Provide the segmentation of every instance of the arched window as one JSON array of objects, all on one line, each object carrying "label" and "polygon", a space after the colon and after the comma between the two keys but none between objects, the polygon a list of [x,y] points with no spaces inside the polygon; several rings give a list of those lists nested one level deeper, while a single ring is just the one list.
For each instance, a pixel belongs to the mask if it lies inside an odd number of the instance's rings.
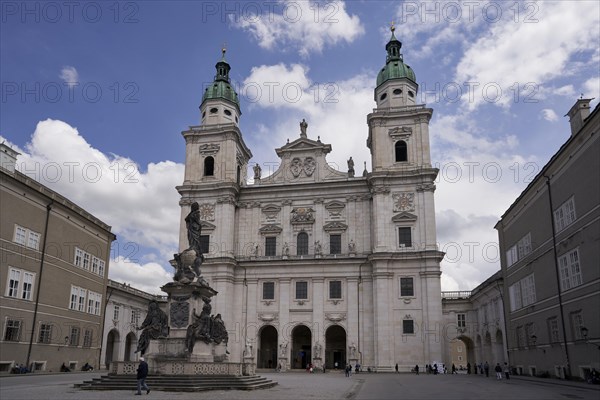
[{"label": "arched window", "polygon": [[405,141],[401,140],[395,143],[395,158],[396,162],[408,161],[407,160],[407,145]]},{"label": "arched window", "polygon": [[241,168],[238,164],[237,168],[236,179],[236,181],[238,185],[240,184],[241,176]]},{"label": "arched window", "polygon": [[305,232],[300,232],[297,237],[297,255],[308,255],[308,234]]},{"label": "arched window", "polygon": [[213,176],[214,174],[214,158],[211,156],[209,156],[205,158],[204,163],[204,176]]}]

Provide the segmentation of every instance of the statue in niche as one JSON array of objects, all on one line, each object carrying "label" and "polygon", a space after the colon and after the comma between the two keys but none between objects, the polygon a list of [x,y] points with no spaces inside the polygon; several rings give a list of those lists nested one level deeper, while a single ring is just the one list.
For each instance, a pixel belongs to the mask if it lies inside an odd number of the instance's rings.
[{"label": "statue in niche", "polygon": [[316,342],[315,346],[314,347],[314,358],[321,358],[321,352],[322,348],[320,342]]},{"label": "statue in niche", "polygon": [[287,242],[285,242],[283,246],[283,255],[285,256],[289,256],[290,250],[289,251],[289,246]]},{"label": "statue in niche", "polygon": [[348,247],[349,253],[356,253],[356,245],[352,238],[348,244]]},{"label": "statue in niche", "polygon": [[249,338],[246,338],[246,342],[244,351],[243,353],[245,357],[252,357],[253,353],[252,346],[251,342]]},{"label": "statue in niche", "polygon": [[315,243],[315,254],[317,255],[321,255],[322,253],[322,248],[321,244],[319,240],[318,239]]},{"label": "statue in niche", "polygon": [[355,177],[354,162],[351,156],[347,162],[348,166],[348,177]]},{"label": "statue in niche", "polygon": [[168,318],[165,312],[161,310],[156,299],[149,302],[148,313],[141,326],[135,328],[138,330],[143,330],[139,338],[137,348],[135,352],[144,355],[149,345],[150,339],[157,339],[163,337],[168,337],[169,333]]},{"label": "statue in niche", "polygon": [[254,179],[257,180],[261,179],[261,172],[262,170],[259,164],[257,162],[253,168],[254,174]]},{"label": "statue in niche", "polygon": [[287,347],[287,342],[285,342],[279,345],[280,349],[280,357],[286,357]]},{"label": "statue in niche", "polygon": [[356,358],[356,346],[353,341],[353,343],[349,346],[350,354],[350,358]]},{"label": "statue in niche", "polygon": [[300,127],[301,135],[302,138],[306,138],[307,136],[307,129],[308,125],[304,118],[300,123]]}]

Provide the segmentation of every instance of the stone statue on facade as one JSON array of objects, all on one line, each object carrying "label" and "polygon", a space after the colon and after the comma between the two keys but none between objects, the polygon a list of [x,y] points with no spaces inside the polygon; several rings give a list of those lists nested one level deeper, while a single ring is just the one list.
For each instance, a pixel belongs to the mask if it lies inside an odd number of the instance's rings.
[{"label": "stone statue on facade", "polygon": [[221,314],[217,314],[217,315],[211,318],[211,327],[210,336],[213,342],[217,344],[223,343],[228,344],[228,333],[223,320],[222,319]]},{"label": "stone statue on facade", "polygon": [[248,338],[246,338],[245,348],[243,353],[244,355],[244,357],[252,357],[253,353],[252,349],[252,345],[250,339]]},{"label": "stone statue on facade", "polygon": [[166,313],[161,310],[156,300],[152,300],[149,304],[147,315],[141,326],[137,327],[137,330],[143,330],[138,340],[137,348],[135,352],[144,355],[149,345],[150,339],[157,339],[163,337],[168,337],[169,333],[168,317],[167,317]]},{"label": "stone statue on facade", "polygon": [[350,358],[356,358],[356,346],[353,342],[349,347]]},{"label": "stone statue on facade", "polygon": [[313,350],[314,350],[314,358],[316,358],[320,359],[321,357],[321,352],[322,348],[320,342],[316,342],[316,343]]},{"label": "stone statue on facade", "polygon": [[259,164],[257,162],[253,168],[254,174],[254,179],[257,180],[261,179],[261,172],[262,170]]},{"label": "stone statue on facade", "polygon": [[287,342],[285,342],[279,345],[280,351],[280,357],[286,357],[287,347]]},{"label": "stone statue on facade", "polygon": [[302,138],[306,138],[307,136],[307,129],[308,125],[304,118],[300,123],[301,136]]},{"label": "stone statue on facade", "polygon": [[191,204],[191,211],[185,218],[189,246],[188,250],[194,250],[198,256],[202,254],[200,242],[201,230],[201,221],[198,201]]},{"label": "stone statue on facade", "polygon": [[356,245],[352,238],[348,244],[348,247],[349,253],[356,253]]},{"label": "stone statue on facade", "polygon": [[347,162],[348,166],[348,177],[355,177],[354,162],[351,156]]},{"label": "stone statue on facade", "polygon": [[283,246],[283,255],[285,256],[289,256],[290,252],[288,243],[286,241]]},{"label": "stone statue on facade", "polygon": [[322,247],[320,241],[317,240],[315,243],[315,254],[317,255],[321,255],[322,253]]}]

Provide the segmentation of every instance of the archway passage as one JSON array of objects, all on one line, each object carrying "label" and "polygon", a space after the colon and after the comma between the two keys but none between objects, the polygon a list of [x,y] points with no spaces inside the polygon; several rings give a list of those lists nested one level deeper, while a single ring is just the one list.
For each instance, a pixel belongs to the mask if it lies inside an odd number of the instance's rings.
[{"label": "archway passage", "polygon": [[108,333],[107,338],[105,357],[105,365],[108,370],[113,360],[114,361],[118,361],[118,345],[120,338],[119,332],[115,328]]},{"label": "archway passage", "polygon": [[470,366],[470,372],[474,374],[474,368],[476,361],[475,349],[475,345],[473,341],[470,337],[464,335],[457,337],[458,344],[462,346],[464,351],[458,351],[458,347],[456,353],[452,356],[456,356],[456,360],[451,361],[455,364],[456,369],[460,371],[462,367],[465,371],[468,363]]},{"label": "archway passage", "polygon": [[272,325],[262,327],[259,333],[259,347],[257,353],[257,368],[276,368],[278,362],[277,358],[278,340],[278,332]]},{"label": "archway passage", "polygon": [[133,360],[133,353],[137,347],[137,338],[135,334],[136,333],[130,332],[126,337],[125,342],[124,361],[129,361]]},{"label": "archway passage", "polygon": [[312,335],[310,329],[304,325],[297,325],[292,331],[291,368],[298,369],[305,369],[312,360],[311,351],[311,345]]},{"label": "archway passage", "polygon": [[346,354],[347,342],[347,335],[345,329],[338,325],[333,325],[326,330],[325,337],[325,366],[330,369],[337,367],[339,369],[345,367],[347,360]]}]

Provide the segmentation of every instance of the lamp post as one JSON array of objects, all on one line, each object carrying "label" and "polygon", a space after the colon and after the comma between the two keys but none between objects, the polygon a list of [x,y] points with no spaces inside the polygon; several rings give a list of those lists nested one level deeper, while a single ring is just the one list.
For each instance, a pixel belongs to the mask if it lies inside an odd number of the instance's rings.
[{"label": "lamp post", "polygon": [[588,329],[587,327],[583,326],[580,329],[583,339],[584,340],[586,344],[592,345],[596,347],[600,350],[600,345],[598,345],[594,343],[590,343],[588,339],[587,340],[589,330]]}]

